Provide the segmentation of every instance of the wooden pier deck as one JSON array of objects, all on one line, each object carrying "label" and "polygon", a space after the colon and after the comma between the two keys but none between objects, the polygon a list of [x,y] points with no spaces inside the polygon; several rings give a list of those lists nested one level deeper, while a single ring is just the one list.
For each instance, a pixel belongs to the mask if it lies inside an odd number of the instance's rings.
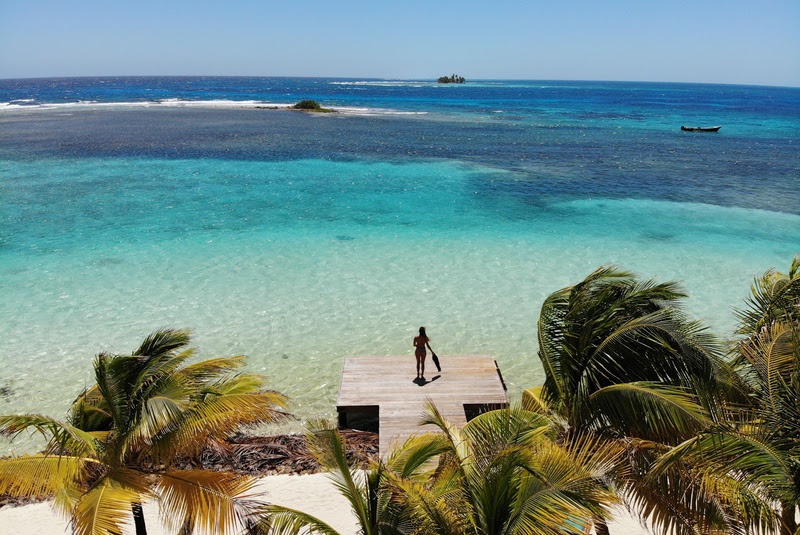
[{"label": "wooden pier deck", "polygon": [[381,457],[388,456],[395,444],[402,443],[412,434],[433,431],[434,427],[418,425],[424,413],[427,401],[431,400],[451,423],[463,426],[467,420],[466,410],[479,413],[489,409],[508,406],[508,400],[500,371],[491,355],[439,355],[443,372],[437,372],[429,355],[426,361],[426,383],[415,382],[415,362],[413,356],[362,356],[345,358],[337,402],[340,425],[346,428],[348,415],[355,413],[377,413]]}]

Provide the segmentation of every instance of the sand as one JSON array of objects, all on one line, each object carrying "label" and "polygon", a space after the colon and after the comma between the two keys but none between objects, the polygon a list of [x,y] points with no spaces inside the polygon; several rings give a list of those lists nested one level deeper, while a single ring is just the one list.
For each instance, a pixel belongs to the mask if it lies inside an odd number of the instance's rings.
[{"label": "sand", "polygon": [[[336,491],[326,474],[302,475],[278,475],[261,478],[255,490],[261,493],[265,501],[309,512],[328,523],[343,535],[357,535],[357,526],[348,501]],[[0,535],[57,535],[69,533],[67,521],[55,513],[48,502],[17,507],[7,506],[0,509]],[[609,524],[611,535],[645,535],[649,533],[622,509],[616,519]],[[157,504],[149,503],[144,505],[144,512],[149,535],[173,535],[163,529],[158,519]],[[132,527],[124,533],[134,535]]]}]

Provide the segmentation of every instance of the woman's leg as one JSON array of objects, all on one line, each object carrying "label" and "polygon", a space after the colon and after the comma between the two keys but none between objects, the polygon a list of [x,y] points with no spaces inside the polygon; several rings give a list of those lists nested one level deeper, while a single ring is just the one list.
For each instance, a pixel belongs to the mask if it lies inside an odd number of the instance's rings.
[{"label": "woman's leg", "polygon": [[417,378],[421,377],[420,376],[421,358],[421,356],[416,354],[415,354],[416,360],[416,364]]},{"label": "woman's leg", "polygon": [[422,355],[420,358],[421,369],[420,376],[422,378],[424,378],[425,365],[425,361],[426,355]]}]

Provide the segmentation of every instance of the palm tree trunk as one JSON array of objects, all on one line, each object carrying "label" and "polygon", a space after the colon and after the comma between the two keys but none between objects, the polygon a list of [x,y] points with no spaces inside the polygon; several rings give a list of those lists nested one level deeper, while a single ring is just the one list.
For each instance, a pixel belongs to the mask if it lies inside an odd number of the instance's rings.
[{"label": "palm tree trunk", "polygon": [[796,506],[792,503],[782,503],[781,520],[781,535],[794,535],[797,528],[797,524],[795,518]]},{"label": "palm tree trunk", "polygon": [[594,530],[595,535],[609,535],[609,529],[607,524],[605,520],[601,518],[597,517],[593,518]]},{"label": "palm tree trunk", "polygon": [[134,522],[136,535],[147,535],[147,533],[145,521],[142,508],[142,504],[137,502],[132,504],[132,511]]}]

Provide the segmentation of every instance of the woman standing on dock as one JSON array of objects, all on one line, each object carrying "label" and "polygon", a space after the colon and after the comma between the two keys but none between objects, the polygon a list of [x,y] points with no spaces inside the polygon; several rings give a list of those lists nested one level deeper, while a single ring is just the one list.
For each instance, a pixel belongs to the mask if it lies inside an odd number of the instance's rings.
[{"label": "woman standing on dock", "polygon": [[433,351],[429,343],[429,339],[426,334],[425,327],[419,327],[419,335],[414,338],[413,343],[415,347],[415,351],[417,374],[417,379],[424,378],[424,373],[426,354],[426,344],[433,354]]}]

